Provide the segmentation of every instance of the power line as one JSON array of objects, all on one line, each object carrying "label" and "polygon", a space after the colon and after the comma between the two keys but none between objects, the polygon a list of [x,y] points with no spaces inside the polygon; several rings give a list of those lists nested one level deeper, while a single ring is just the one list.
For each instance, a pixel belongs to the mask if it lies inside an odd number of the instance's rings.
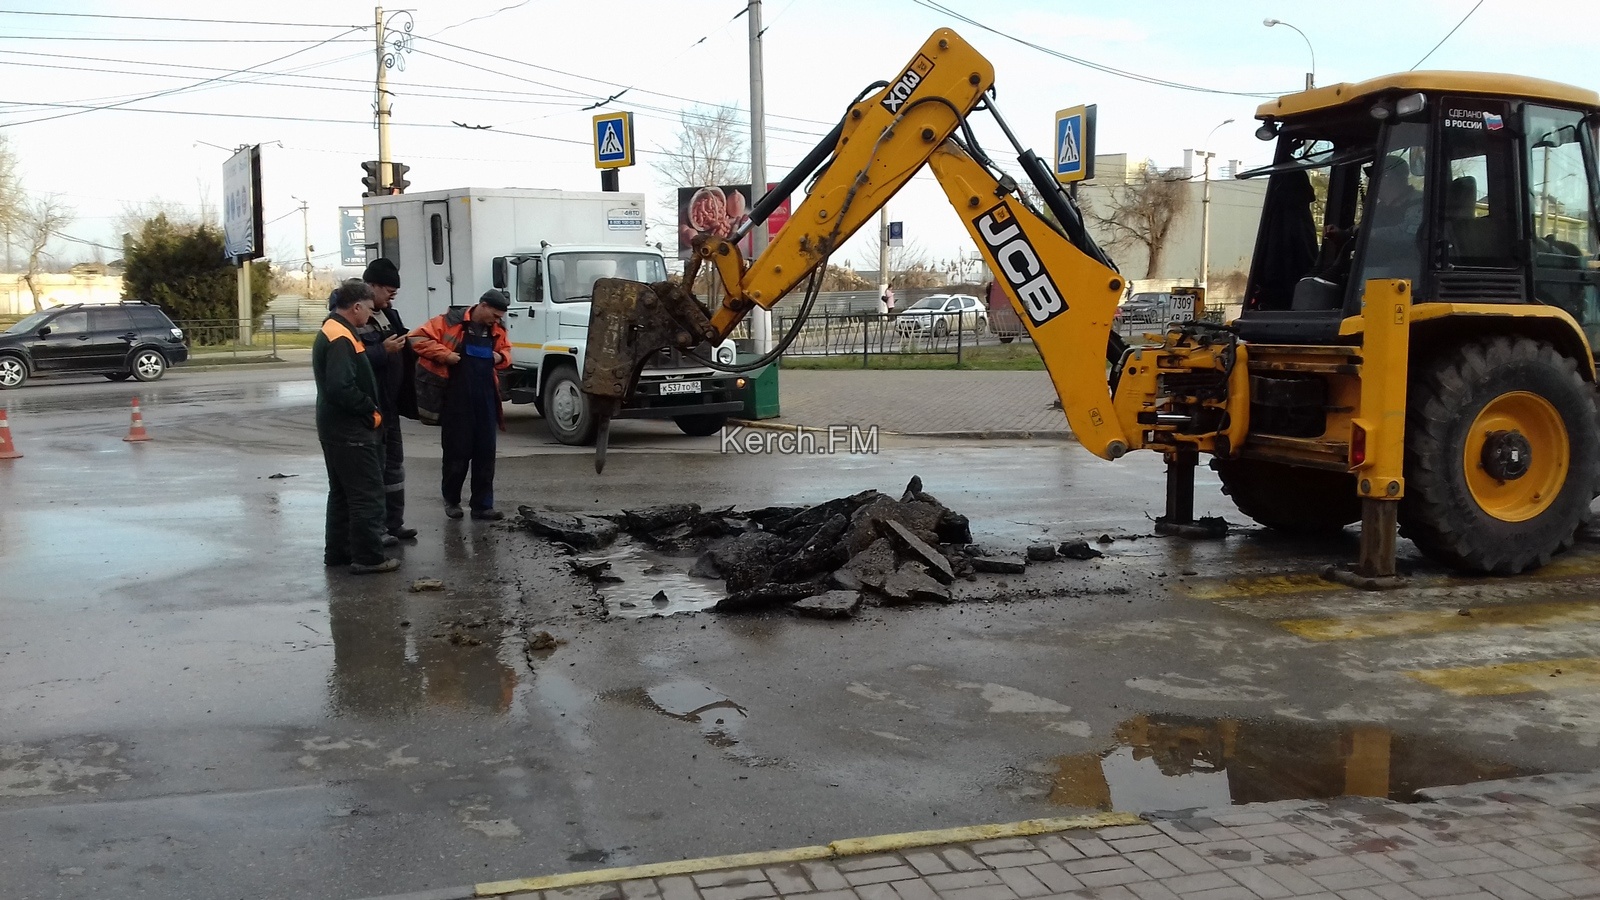
[{"label": "power line", "polygon": [[1183,83],[1145,75],[1076,57],[1013,35],[958,12],[934,0],[914,0],[917,4],[983,30],[1059,59],[1107,74],[1156,86],[1201,93],[1261,98],[1270,98],[1278,96],[1284,92],[1248,92],[1217,89]]},{"label": "power line", "polygon": [[502,13],[511,11],[528,5],[534,0],[521,0],[521,1],[501,8],[489,13],[477,16],[445,27],[434,33],[436,35],[475,22],[495,17]]},{"label": "power line", "polygon": [[272,26],[283,27],[336,28],[352,27],[346,24],[322,24],[287,22],[273,22],[261,21],[148,16],[21,10],[0,10],[0,15],[104,19],[173,22],[215,24]]},{"label": "power line", "polygon": [[[214,76],[189,85],[142,96],[112,104],[87,108],[52,116],[0,124],[0,128],[4,128],[46,122],[99,110],[117,108],[128,104],[170,95],[200,87],[217,81],[223,76]],[[332,37],[276,58],[259,63],[243,69],[234,70],[228,75],[237,75],[247,73],[262,66],[269,65],[322,46],[337,40],[347,34],[362,28],[352,27]]]},{"label": "power line", "polygon": [[1414,65],[1407,71],[1414,71],[1447,41],[1483,4],[1484,0],[1479,0],[1448,33]]},{"label": "power line", "polygon": [[[201,38],[131,37],[19,35],[0,35],[1,40],[96,42],[147,43],[211,43],[234,44],[244,43],[261,44],[291,44],[304,43],[303,39],[268,39],[227,37]],[[351,26],[349,30],[360,30],[368,26]]]}]

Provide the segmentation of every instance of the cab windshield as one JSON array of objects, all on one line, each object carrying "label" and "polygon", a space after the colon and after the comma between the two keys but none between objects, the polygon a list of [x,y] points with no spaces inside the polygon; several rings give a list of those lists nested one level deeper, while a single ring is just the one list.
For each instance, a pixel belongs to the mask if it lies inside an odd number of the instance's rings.
[{"label": "cab windshield", "polygon": [[664,281],[667,277],[664,261],[659,255],[639,252],[597,251],[552,254],[547,261],[550,299],[559,303],[591,300],[596,280],[607,277],[650,283]]},{"label": "cab windshield", "polygon": [[53,311],[45,311],[32,314],[9,327],[4,333],[9,334],[21,334],[37,330],[49,319]]}]

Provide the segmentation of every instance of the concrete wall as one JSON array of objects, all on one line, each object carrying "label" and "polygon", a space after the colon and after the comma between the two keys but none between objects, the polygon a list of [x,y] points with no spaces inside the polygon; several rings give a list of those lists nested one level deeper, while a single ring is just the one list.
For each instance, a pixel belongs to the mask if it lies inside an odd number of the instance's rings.
[{"label": "concrete wall", "polygon": [[[122,300],[123,280],[121,276],[76,274],[42,274],[35,279],[40,291],[39,303],[46,307],[83,303],[110,303]],[[20,274],[0,274],[0,315],[23,315],[35,311],[33,296]]]}]

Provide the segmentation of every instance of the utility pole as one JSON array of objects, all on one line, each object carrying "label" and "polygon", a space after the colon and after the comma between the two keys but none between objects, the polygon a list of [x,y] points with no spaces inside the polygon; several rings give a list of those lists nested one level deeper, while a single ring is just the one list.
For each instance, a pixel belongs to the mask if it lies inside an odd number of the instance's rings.
[{"label": "utility pole", "polygon": [[385,58],[385,31],[383,7],[375,7],[376,95],[376,105],[380,193],[387,194],[392,183],[389,134],[389,122],[391,113],[389,93],[387,89],[387,68]]},{"label": "utility pole", "polygon": [[313,268],[311,261],[311,256],[313,249],[309,242],[308,211],[308,202],[297,198],[292,198],[300,201],[299,209],[302,214],[304,261],[302,267],[305,283],[305,295],[308,299],[311,295],[311,283]]},{"label": "utility pole", "polygon": [[1210,171],[1211,159],[1216,153],[1202,150],[1204,171],[1203,183],[1201,253],[1199,285],[1203,288],[1208,287],[1209,249],[1209,233]]},{"label": "utility pole", "polygon": [[11,273],[12,269],[12,233],[11,228],[8,224],[5,229],[5,273]]},{"label": "utility pole", "polygon": [[[748,0],[747,10],[749,21],[749,61],[751,104],[751,133],[750,148],[751,198],[753,204],[759,201],[767,191],[765,167],[764,100],[763,76],[761,0]],[[770,311],[757,304],[751,316],[752,333],[756,352],[763,355],[771,351],[773,346]],[[753,258],[758,258],[765,249],[768,241],[768,227],[765,222],[752,229]]]},{"label": "utility pole", "polygon": [[886,205],[880,209],[879,236],[879,292],[884,291],[889,283],[889,217]]}]

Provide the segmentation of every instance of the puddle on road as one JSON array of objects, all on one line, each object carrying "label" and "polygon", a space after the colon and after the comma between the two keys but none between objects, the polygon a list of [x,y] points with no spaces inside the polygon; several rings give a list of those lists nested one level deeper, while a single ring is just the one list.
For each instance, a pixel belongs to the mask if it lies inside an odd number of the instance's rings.
[{"label": "puddle on road", "polygon": [[[653,686],[608,692],[602,695],[602,699],[656,712],[673,719],[697,725],[707,743],[720,749],[732,751],[740,742],[740,732],[749,715],[747,709],[704,682],[684,679],[666,682]],[[749,763],[755,760],[742,754],[733,754]]]},{"label": "puddle on road", "polygon": [[[622,578],[621,582],[596,584],[605,603],[608,615],[623,618],[646,618],[709,610],[723,597],[721,582],[690,577],[684,570],[694,561],[690,558],[658,556],[637,545],[619,545],[609,553],[584,555],[582,559],[603,559],[611,562],[609,574]],[[665,593],[665,603],[656,598],[660,593]]]},{"label": "puddle on road", "polygon": [[1046,797],[1051,804],[1109,811],[1146,812],[1288,800],[1360,796],[1381,797],[1400,802],[1415,801],[1417,791],[1434,786],[1460,784],[1537,774],[1532,770],[1464,755],[1441,738],[1400,736],[1381,726],[1139,715],[1119,725],[1114,735],[1120,745],[1102,753],[1058,757],[1028,768],[1037,777],[1023,793]]}]

